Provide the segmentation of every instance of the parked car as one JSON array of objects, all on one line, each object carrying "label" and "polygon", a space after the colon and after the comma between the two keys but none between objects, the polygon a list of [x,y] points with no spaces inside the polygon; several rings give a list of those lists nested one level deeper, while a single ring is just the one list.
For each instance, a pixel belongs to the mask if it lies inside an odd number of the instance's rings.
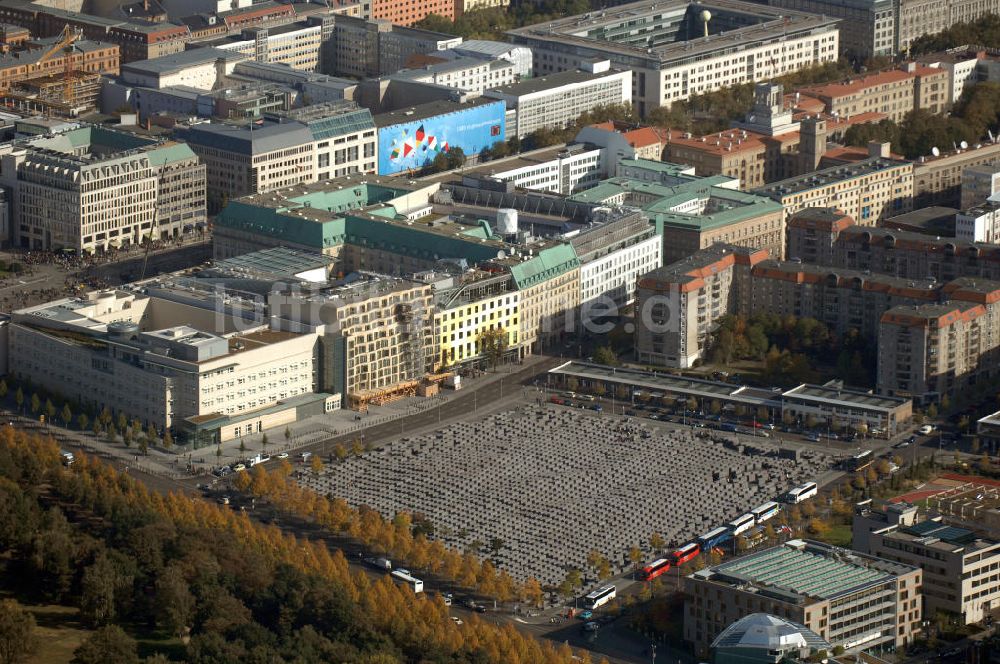
[{"label": "parked car", "polygon": [[584,631],[591,632],[597,631],[600,627],[599,623],[591,621],[592,622],[586,622],[583,626]]},{"label": "parked car", "polygon": [[277,453],[276,458],[281,459],[285,459],[289,458],[289,454],[286,452],[282,452],[278,454]]},{"label": "parked car", "polygon": [[594,614],[591,610],[585,610],[578,614],[578,618],[585,621],[590,620]]},{"label": "parked car", "polygon": [[235,472],[239,472],[246,471],[246,465],[242,463],[238,463],[233,467],[233,471]]},{"label": "parked car", "polygon": [[464,623],[461,619],[456,616],[451,616],[451,618],[452,622],[456,625],[461,625]]},{"label": "parked car", "polygon": [[224,505],[228,505],[230,504],[230,500],[229,496],[223,496],[218,499],[219,504]]},{"label": "parked car", "polygon": [[928,435],[934,431],[934,426],[927,424],[925,424],[918,429],[918,432],[922,435]]}]

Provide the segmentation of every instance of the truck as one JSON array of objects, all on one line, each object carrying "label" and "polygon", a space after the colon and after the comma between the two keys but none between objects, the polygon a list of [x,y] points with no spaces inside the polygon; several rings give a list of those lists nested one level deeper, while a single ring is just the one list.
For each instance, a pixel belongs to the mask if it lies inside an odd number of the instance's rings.
[{"label": "truck", "polygon": [[383,557],[373,557],[371,558],[366,558],[365,562],[375,568],[384,571],[392,571],[392,561]]}]

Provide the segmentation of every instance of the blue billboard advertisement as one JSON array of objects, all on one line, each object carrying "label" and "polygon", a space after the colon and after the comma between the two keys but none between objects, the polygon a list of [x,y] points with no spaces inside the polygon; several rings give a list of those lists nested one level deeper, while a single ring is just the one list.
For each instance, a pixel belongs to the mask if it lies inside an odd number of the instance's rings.
[{"label": "blue billboard advertisement", "polygon": [[379,157],[378,174],[385,175],[423,168],[433,160],[437,154],[459,147],[467,156],[477,154],[484,149],[505,140],[505,104],[500,100],[418,120],[383,126],[378,130]]}]

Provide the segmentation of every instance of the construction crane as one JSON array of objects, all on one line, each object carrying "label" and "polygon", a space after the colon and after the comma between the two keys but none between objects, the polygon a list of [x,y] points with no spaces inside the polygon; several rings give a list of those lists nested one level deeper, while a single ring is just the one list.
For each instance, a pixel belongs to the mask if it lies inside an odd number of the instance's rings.
[{"label": "construction crane", "polygon": [[82,32],[74,29],[67,23],[60,33],[57,42],[44,53],[37,61],[39,65],[61,51],[65,54],[64,69],[64,98],[67,104],[71,105],[74,98],[72,74],[74,69],[71,56],[73,44],[82,37]]}]

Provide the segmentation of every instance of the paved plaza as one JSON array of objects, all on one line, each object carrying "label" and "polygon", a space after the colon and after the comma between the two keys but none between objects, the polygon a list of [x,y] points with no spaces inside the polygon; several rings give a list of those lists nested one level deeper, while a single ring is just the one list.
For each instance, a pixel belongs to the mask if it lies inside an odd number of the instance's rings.
[{"label": "paved plaza", "polygon": [[438,537],[459,549],[477,541],[486,546],[496,537],[504,544],[493,558],[515,578],[537,577],[544,583],[559,583],[570,566],[585,569],[588,550],[596,549],[608,556],[617,570],[624,570],[628,548],[647,543],[652,532],[658,532],[672,545],[680,544],[776,497],[794,485],[813,479],[829,470],[834,460],[820,451],[799,451],[797,460],[778,454],[779,444],[760,438],[744,447],[716,432],[707,433],[635,419],[534,404],[450,425],[424,435],[396,440],[360,456],[330,465],[319,477],[306,476],[300,481],[322,493],[343,497],[354,506],[365,504],[388,516],[403,510],[422,513],[435,525]]}]

